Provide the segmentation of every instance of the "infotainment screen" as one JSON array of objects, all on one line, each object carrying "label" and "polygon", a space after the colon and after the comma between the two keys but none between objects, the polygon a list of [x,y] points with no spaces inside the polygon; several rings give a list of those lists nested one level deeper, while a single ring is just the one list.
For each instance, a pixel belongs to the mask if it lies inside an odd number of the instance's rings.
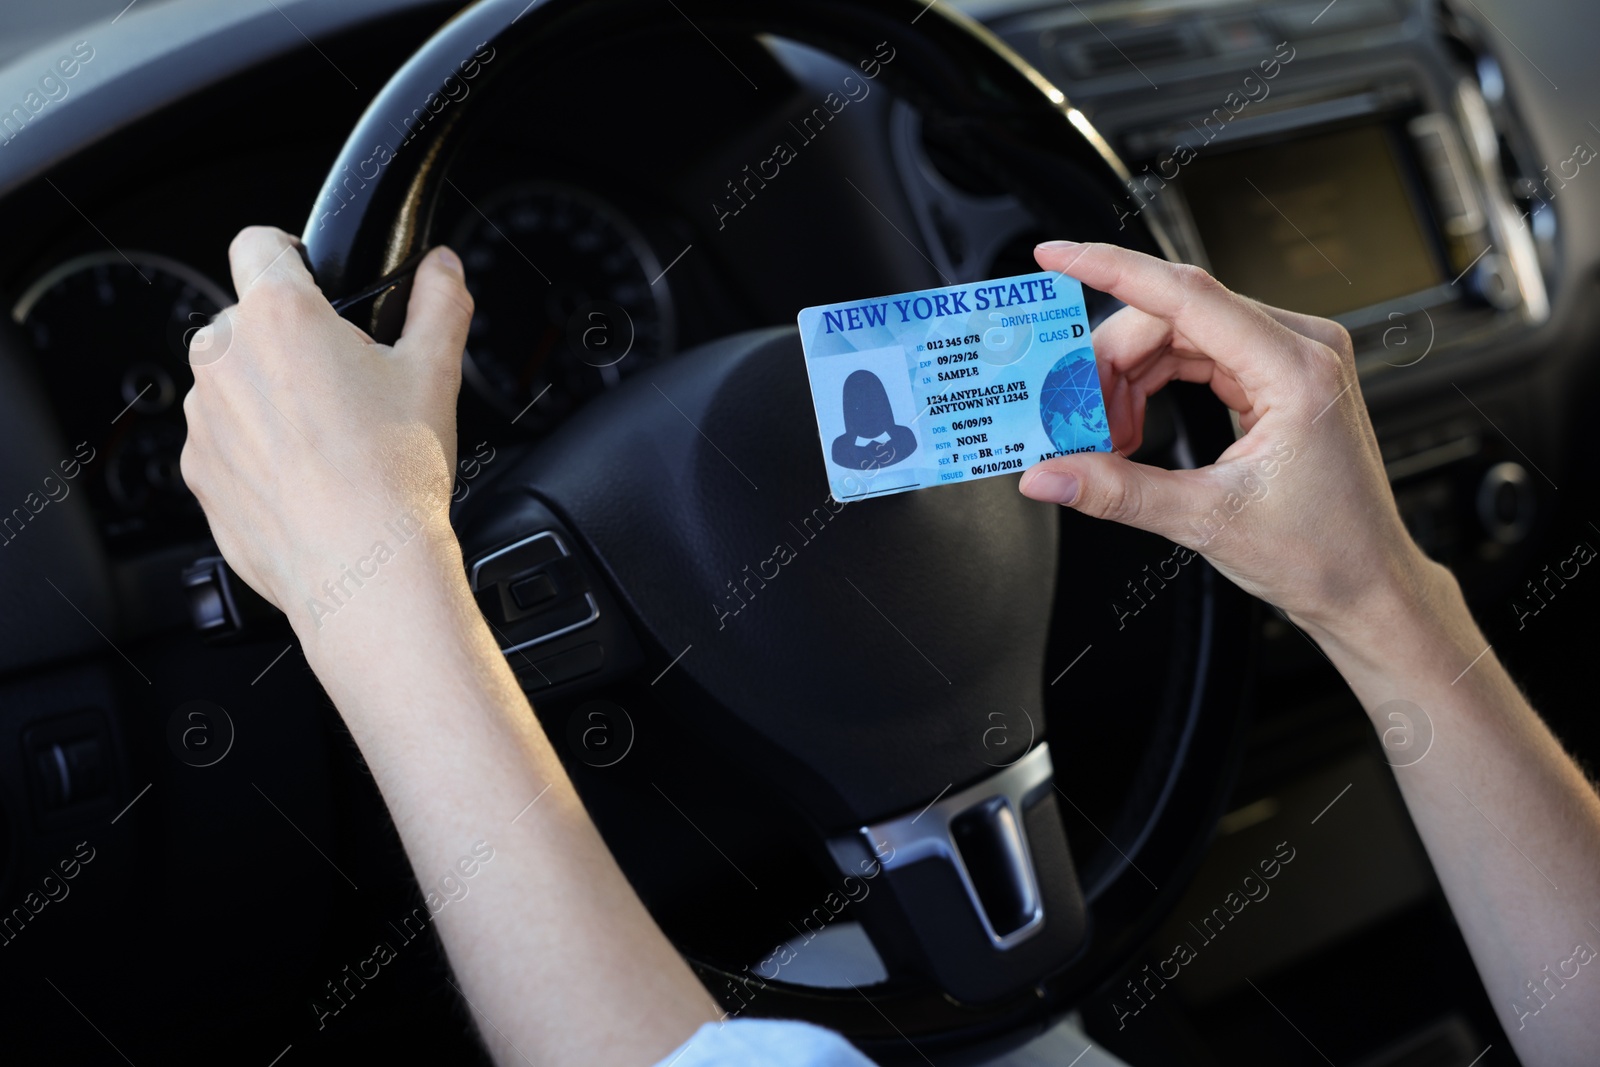
[{"label": "infotainment screen", "polygon": [[1409,190],[1388,129],[1379,124],[1286,139],[1272,144],[1197,156],[1183,171],[1182,186],[1213,274],[1231,288],[1275,306],[1317,315],[1337,315],[1431,288],[1445,280],[1417,203]]}]

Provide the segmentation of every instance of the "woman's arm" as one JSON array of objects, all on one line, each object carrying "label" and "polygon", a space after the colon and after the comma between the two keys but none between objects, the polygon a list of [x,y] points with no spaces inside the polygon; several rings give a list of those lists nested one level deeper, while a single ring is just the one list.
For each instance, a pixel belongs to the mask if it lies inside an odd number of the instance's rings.
[{"label": "woman's arm", "polygon": [[[1494,1006],[1523,1063],[1532,1067],[1595,1062],[1595,1017],[1600,1014],[1600,862],[1600,798],[1508,677],[1472,619],[1453,576],[1424,556],[1402,526],[1360,392],[1349,335],[1335,323],[1266,307],[1233,294],[1203,272],[1109,246],[1052,242],[1036,250],[1038,261],[1129,304],[1101,325],[1094,339],[1117,455],[1083,454],[1043,462],[1023,476],[1023,493],[1154,532],[1199,552],[1237,584],[1280,608],[1322,646],[1381,731],[1393,727],[1385,706],[1398,699],[1421,708],[1433,730],[1433,743],[1422,758],[1394,773]],[[1177,473],[1134,464],[1123,456],[1139,446],[1146,398],[1171,380],[1204,382],[1239,415],[1243,435],[1210,467]]]},{"label": "woman's arm", "polygon": [[1427,563],[1409,593],[1369,604],[1361,616],[1307,628],[1349,683],[1380,731],[1402,728],[1388,718],[1386,703],[1402,699],[1423,710],[1434,734],[1422,759],[1393,771],[1494,1007],[1524,1065],[1594,1064],[1597,1054],[1595,1014],[1600,1010],[1600,963],[1594,962],[1600,932],[1600,798],[1518,690],[1473,622],[1453,575]]},{"label": "woman's arm", "polygon": [[462,991],[497,1062],[643,1065],[662,1058],[717,1014],[712,1001],[648,915],[596,832],[473,601],[448,515],[456,448],[454,412],[462,351],[473,306],[455,256],[438,249],[418,268],[404,335],[394,347],[378,345],[333,312],[304,267],[291,237],[274,229],[251,228],[237,237],[229,252],[239,301],[194,344],[210,354],[184,404],[190,434],[182,455],[183,476],[204,507],[219,547],[242,578],[285,612],[375,776],[423,888],[474,867],[469,896],[439,907],[436,921]]}]

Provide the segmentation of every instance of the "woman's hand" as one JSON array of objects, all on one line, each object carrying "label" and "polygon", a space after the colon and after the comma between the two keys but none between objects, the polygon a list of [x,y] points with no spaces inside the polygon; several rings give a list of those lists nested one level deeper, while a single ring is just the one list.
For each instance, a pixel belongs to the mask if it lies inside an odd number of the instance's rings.
[{"label": "woman's hand", "polygon": [[[1414,587],[1433,569],[1402,526],[1361,395],[1348,332],[1330,321],[1267,307],[1231,292],[1202,270],[1107,245],[1048,242],[1034,251],[1040,266],[1071,276],[1128,304],[1096,329],[1093,341],[1116,454],[1082,453],[1041,462],[1023,475],[1020,488],[1025,495],[1154,532],[1200,553],[1236,584],[1283,609],[1293,620],[1324,632]],[[1139,446],[1148,397],[1172,380],[1206,383],[1238,416],[1243,433],[1211,466],[1174,472],[1133,462],[1125,457]]]},{"label": "woman's hand", "polygon": [[338,708],[384,797],[420,882],[453,870],[466,848],[491,847],[494,864],[473,882],[472,903],[412,913],[435,922],[465,1000],[488,1023],[481,1030],[498,1063],[638,1064],[656,1062],[718,1014],[715,1005],[645,910],[593,826],[470,594],[448,514],[456,449],[455,416],[462,353],[472,310],[457,257],[438,248],[418,266],[402,337],[394,347],[379,345],[336,315],[301,263],[294,239],[275,229],[250,228],[236,237],[229,254],[240,301],[191,342],[196,383],[184,402],[190,434],[182,456],[183,475],[203,505],[221,551],[242,578],[290,614],[313,670]]},{"label": "woman's hand", "polygon": [[458,260],[448,249],[435,249],[418,267],[402,337],[394,347],[380,345],[337,314],[309,276],[294,237],[271,227],[251,227],[240,232],[230,247],[231,274],[240,299],[191,340],[195,384],[183,401],[189,434],[180,460],[183,477],[202,504],[221,552],[242,579],[287,613],[302,634],[349,597],[419,535],[444,554],[411,552],[410,556],[449,560],[454,541],[447,522],[456,450],[455,411],[461,356],[473,307]]}]

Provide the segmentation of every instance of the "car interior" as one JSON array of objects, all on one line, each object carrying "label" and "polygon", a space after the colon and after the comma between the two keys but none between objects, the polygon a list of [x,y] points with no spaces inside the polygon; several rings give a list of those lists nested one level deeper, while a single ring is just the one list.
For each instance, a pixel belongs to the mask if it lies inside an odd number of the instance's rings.
[{"label": "car interior", "polygon": [[[1595,601],[1582,568],[1600,542],[1590,418],[1600,337],[1600,187],[1592,10],[1573,0],[702,0],[138,0],[81,8],[0,65],[0,671],[0,963],[10,1063],[489,1063],[436,935],[409,922],[431,893],[470,904],[470,878],[419,886],[370,772],[279,613],[228,569],[180,472],[184,395],[211,354],[190,341],[232,302],[228,242],[251,223],[303,235],[306,262],[333,305],[380,340],[394,338],[419,253],[443,242],[460,253],[476,306],[463,363],[453,517],[478,603],[607,843],[654,917],[730,1017],[787,1017],[834,1027],[880,1064],[1062,1064],[1049,1041],[1065,1025],[1128,1065],[1515,1065],[1393,777],[1427,752],[1431,726],[1397,711],[1380,735],[1311,637],[1164,539],[1021,498],[1013,476],[840,505],[828,496],[794,320],[801,307],[1032,272],[1040,240],[1103,240],[1204,267],[1237,292],[1345,325],[1395,498],[1416,541],[1457,575],[1493,649],[1582,766],[1600,754],[1589,684]],[[1204,387],[1175,384],[1151,400],[1140,462],[1204,466],[1236,438],[1238,424]],[[1121,305],[1090,291],[1093,323]]]}]

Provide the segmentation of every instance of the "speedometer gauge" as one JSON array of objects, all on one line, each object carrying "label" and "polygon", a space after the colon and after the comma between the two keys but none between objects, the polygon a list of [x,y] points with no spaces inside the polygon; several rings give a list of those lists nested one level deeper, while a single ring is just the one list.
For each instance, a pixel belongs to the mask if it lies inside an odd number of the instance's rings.
[{"label": "speedometer gauge", "polygon": [[656,254],[633,225],[613,206],[580,190],[555,184],[532,184],[503,190],[466,210],[452,242],[466,265],[467,283],[476,303],[463,372],[468,382],[520,426],[536,430],[551,426],[588,398],[670,351],[675,338],[672,305]]},{"label": "speedometer gauge", "polygon": [[186,430],[180,404],[193,379],[187,357],[187,339],[232,300],[217,284],[180,262],[150,253],[109,251],[77,257],[56,267],[29,285],[11,312],[39,355],[38,369],[69,443],[86,442],[96,458],[86,464],[90,497],[107,535],[121,546],[204,533],[204,520],[178,469]]}]

